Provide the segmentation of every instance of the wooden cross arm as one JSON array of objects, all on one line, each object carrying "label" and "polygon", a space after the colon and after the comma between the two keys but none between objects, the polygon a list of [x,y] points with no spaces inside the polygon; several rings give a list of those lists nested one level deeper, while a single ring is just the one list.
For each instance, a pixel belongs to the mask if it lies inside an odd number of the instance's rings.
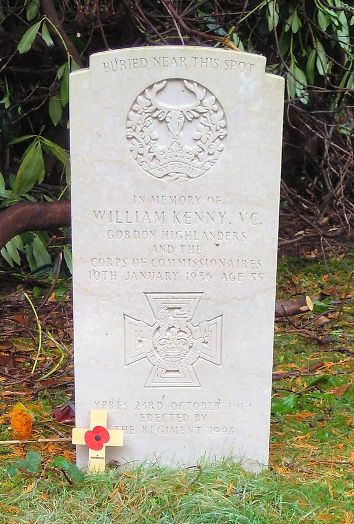
[{"label": "wooden cross arm", "polygon": [[76,445],[85,445],[85,441],[84,437],[86,432],[87,432],[87,429],[79,428],[73,428],[72,431],[72,443]]},{"label": "wooden cross arm", "polygon": [[109,430],[110,439],[106,446],[123,446],[123,431],[121,430]]},{"label": "wooden cross arm", "polygon": [[[119,430],[111,430],[107,428],[107,419],[108,415],[106,410],[92,410],[90,413],[90,430],[97,426],[100,426],[106,428],[109,434],[109,441],[104,445],[111,446],[123,446],[123,431]],[[85,435],[88,429],[82,428],[73,428],[72,433],[72,443],[78,445],[85,445]]]},{"label": "wooden cross arm", "polygon": [[[119,430],[108,430],[110,438],[108,442],[104,445],[109,446],[123,446],[123,431]],[[76,445],[85,445],[85,433],[89,430],[82,428],[72,428],[72,443]]]}]

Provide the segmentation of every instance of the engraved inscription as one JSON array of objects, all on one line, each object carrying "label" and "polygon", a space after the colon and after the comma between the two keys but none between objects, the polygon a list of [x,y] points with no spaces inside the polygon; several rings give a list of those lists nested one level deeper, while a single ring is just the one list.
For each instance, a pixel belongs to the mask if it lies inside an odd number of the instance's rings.
[{"label": "engraved inscription", "polygon": [[153,176],[160,179],[193,179],[202,175],[214,165],[222,153],[227,130],[225,115],[220,103],[210,91],[195,81],[170,78],[154,84],[146,89],[135,100],[128,114],[127,123],[127,140],[133,157],[141,168]]},{"label": "engraved inscription", "polygon": [[152,325],[124,314],[125,340],[125,363],[129,365],[145,358],[152,364],[153,368],[144,387],[201,387],[193,366],[199,358],[203,359],[216,365],[221,365],[222,335],[222,315],[210,320],[202,322],[198,325],[193,325],[192,320],[203,293],[144,293],[157,322]]},{"label": "engraved inscription", "polygon": [[114,57],[113,59],[102,62],[103,70],[106,73],[124,73],[131,70],[152,69],[165,69],[173,67],[183,70],[200,69],[206,69],[212,71],[224,70],[232,73],[243,74],[250,74],[255,70],[256,64],[252,62],[246,62],[236,58],[231,59],[229,58],[222,60],[218,57],[202,56],[176,56],[158,56],[150,58],[145,57],[123,58]]},{"label": "engraved inscription", "polygon": [[[202,401],[188,400],[170,400],[163,391],[157,400],[136,399],[132,398],[128,399],[117,398],[94,400],[93,409],[108,409],[119,413],[120,424],[113,427],[122,430],[128,434],[162,434],[167,434],[181,435],[207,433],[211,435],[219,434],[228,435],[234,434],[236,430],[235,426],[226,425],[220,416],[224,413],[229,413],[230,419],[234,419],[236,412],[243,413],[254,409],[252,402],[246,400],[230,402],[219,398],[214,400],[208,399]],[[128,416],[126,410],[130,410]]]}]

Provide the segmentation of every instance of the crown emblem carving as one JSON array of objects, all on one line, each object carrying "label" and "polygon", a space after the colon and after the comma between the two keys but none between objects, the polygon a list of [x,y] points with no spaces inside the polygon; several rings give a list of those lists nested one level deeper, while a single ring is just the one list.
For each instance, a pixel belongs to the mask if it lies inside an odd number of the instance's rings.
[{"label": "crown emblem carving", "polygon": [[214,165],[224,150],[224,143],[227,132],[227,126],[223,108],[220,103],[210,91],[196,82],[183,79],[167,79],[149,86],[135,100],[128,114],[126,135],[129,148],[133,157],[140,167],[154,177],[162,179],[192,179],[201,176]]}]

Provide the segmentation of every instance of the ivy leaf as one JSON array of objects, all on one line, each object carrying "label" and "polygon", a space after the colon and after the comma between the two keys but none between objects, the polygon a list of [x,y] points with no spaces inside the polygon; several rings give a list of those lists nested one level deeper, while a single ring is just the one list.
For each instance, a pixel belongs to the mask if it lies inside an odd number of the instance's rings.
[{"label": "ivy leaf", "polygon": [[41,35],[47,46],[50,47],[54,45],[54,43],[51,37],[47,26],[44,20],[42,27]]},{"label": "ivy leaf", "polygon": [[84,475],[80,469],[76,465],[72,463],[62,456],[58,456],[53,459],[52,465],[58,468],[65,472],[70,481],[74,483],[77,483],[83,480]]},{"label": "ivy leaf", "polygon": [[294,410],[297,404],[298,399],[298,395],[292,394],[289,395],[280,399],[273,399],[272,404],[272,413],[276,415],[282,415],[290,412]]},{"label": "ivy leaf", "polygon": [[62,116],[62,106],[60,100],[57,96],[51,96],[49,100],[49,115],[55,127],[60,121]]},{"label": "ivy leaf", "polygon": [[32,451],[28,451],[30,452],[27,452],[25,461],[26,463],[25,467],[29,473],[38,473],[41,463],[41,454],[37,452]]},{"label": "ivy leaf", "polygon": [[11,464],[6,467],[6,472],[7,474],[10,478],[14,476],[18,473],[18,469],[15,465]]},{"label": "ivy leaf", "polygon": [[52,464],[54,467],[58,467],[60,469],[64,471],[66,471],[69,469],[70,465],[70,463],[65,457],[61,456],[56,456],[52,462]]},{"label": "ivy leaf", "polygon": [[24,154],[13,185],[13,193],[16,195],[27,193],[37,182],[42,182],[45,174],[43,155],[41,145],[39,140],[34,140],[26,150]]},{"label": "ivy leaf", "polygon": [[39,9],[39,0],[32,0],[28,5],[26,11],[26,17],[27,21],[31,21],[32,20],[38,15]]},{"label": "ivy leaf", "polygon": [[22,54],[26,53],[30,50],[39,30],[41,24],[41,20],[28,29],[24,34],[21,39],[17,46],[17,49],[21,55]]},{"label": "ivy leaf", "polygon": [[77,464],[70,463],[70,466],[68,470],[67,471],[68,474],[70,479],[75,483],[81,482],[84,478],[84,474],[83,473],[76,465]]}]

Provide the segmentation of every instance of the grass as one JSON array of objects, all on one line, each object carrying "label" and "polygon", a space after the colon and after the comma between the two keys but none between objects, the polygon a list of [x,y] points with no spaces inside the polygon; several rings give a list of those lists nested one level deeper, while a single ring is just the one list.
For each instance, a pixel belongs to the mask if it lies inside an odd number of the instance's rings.
[{"label": "grass", "polygon": [[350,523],[351,495],[345,490],[346,478],[339,478],[329,482],[325,479],[304,482],[286,479],[274,473],[266,472],[258,476],[247,474],[231,461],[215,464],[205,464],[198,467],[177,471],[156,466],[143,466],[131,471],[121,472],[113,470],[97,476],[87,476],[81,485],[70,487],[50,471],[45,477],[32,481],[20,477],[13,483],[3,477],[1,492],[2,500],[7,501],[0,503],[4,523],[68,524],[82,522],[89,524],[107,524],[113,522],[131,524],[242,524],[288,524],[328,522],[333,523]]},{"label": "grass", "polygon": [[[323,294],[313,312],[276,324],[274,366],[275,373],[291,373],[286,379],[274,381],[273,410],[271,425],[271,454],[270,469],[257,476],[244,472],[231,461],[216,463],[201,463],[192,468],[170,469],[147,464],[128,471],[112,466],[103,475],[85,477],[82,482],[70,485],[59,470],[51,466],[52,456],[61,455],[74,460],[72,447],[54,444],[7,446],[0,447],[0,524],[108,524],[113,523],[134,524],[353,524],[354,505],[353,400],[352,372],[353,328],[352,323],[354,304],[349,276],[354,266],[354,253],[331,260],[324,264],[315,260],[284,259],[279,263],[278,298],[287,298],[303,292],[311,296]],[[67,435],[71,429],[53,422],[51,415],[53,407],[70,399],[70,389],[52,387],[35,395],[18,385],[5,389],[0,409],[0,440],[12,439],[9,427],[9,413],[13,404],[20,399],[34,412],[36,421],[32,438],[56,436],[52,428]],[[38,474],[20,473],[10,478],[5,468],[17,458],[22,456],[30,449],[42,452],[43,466]],[[23,365],[26,373],[30,373],[31,365],[27,358]],[[46,348],[38,367],[45,366]],[[32,343],[31,355],[35,359],[36,345]],[[27,356],[29,341],[21,340],[21,344],[27,344]],[[339,302],[345,297],[347,301],[341,306]],[[316,323],[321,317],[325,322]]]}]

